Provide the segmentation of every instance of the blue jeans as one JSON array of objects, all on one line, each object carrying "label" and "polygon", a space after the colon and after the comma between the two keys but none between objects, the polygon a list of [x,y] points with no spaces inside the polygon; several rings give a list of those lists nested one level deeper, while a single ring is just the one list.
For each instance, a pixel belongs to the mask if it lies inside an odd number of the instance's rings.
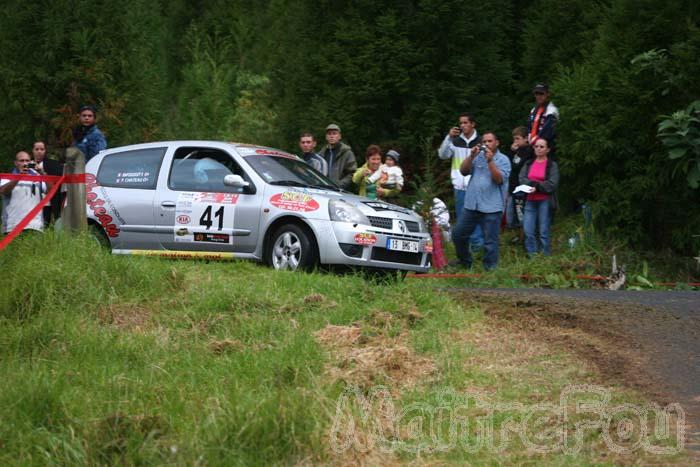
[{"label": "blue jeans", "polygon": [[[484,238],[481,226],[478,224],[474,231],[470,237],[470,244],[473,250],[478,251],[484,244]],[[462,190],[454,189],[455,200],[456,218],[456,222],[459,223],[459,220],[463,213],[464,207],[464,199],[466,190]]]},{"label": "blue jeans", "polygon": [[[525,248],[528,254],[534,254],[540,251],[546,256],[551,255],[550,246],[550,238],[549,234],[551,217],[550,208],[550,198],[540,201],[526,201],[523,220],[525,236]],[[536,230],[539,230],[539,245],[536,236]]]},{"label": "blue jeans", "polygon": [[499,246],[498,242],[502,212],[488,213],[464,209],[457,223],[452,232],[452,238],[459,261],[467,268],[471,268],[473,260],[467,241],[479,225],[484,233],[484,248],[483,265],[486,270],[494,269],[497,265],[499,256]]}]

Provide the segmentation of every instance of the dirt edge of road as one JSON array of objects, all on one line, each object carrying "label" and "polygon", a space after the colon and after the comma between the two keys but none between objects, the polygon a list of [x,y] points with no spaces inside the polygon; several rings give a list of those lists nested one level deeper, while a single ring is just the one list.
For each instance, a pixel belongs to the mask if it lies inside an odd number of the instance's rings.
[{"label": "dirt edge of road", "polygon": [[[508,326],[523,331],[537,339],[575,355],[590,365],[602,384],[616,383],[639,392],[660,405],[677,402],[685,409],[687,422],[686,445],[691,456],[700,458],[700,440],[698,424],[700,420],[700,398],[684,389],[668,385],[668,361],[677,358],[684,358],[671,346],[666,346],[664,340],[674,338],[688,323],[680,323],[664,311],[634,304],[610,303],[565,297],[556,297],[526,293],[470,290],[455,292],[467,304],[479,304],[491,324]],[[680,375],[682,387],[700,389],[696,380],[700,375],[695,376],[691,373]]]}]

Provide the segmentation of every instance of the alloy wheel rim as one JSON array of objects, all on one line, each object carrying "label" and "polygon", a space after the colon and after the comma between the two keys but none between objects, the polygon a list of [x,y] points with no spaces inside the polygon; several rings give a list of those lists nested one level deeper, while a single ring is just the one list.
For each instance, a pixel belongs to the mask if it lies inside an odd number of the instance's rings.
[{"label": "alloy wheel rim", "polygon": [[296,270],[299,265],[302,251],[301,242],[298,236],[291,232],[285,232],[284,234],[277,238],[272,251],[272,260],[274,268],[282,270],[285,269]]}]

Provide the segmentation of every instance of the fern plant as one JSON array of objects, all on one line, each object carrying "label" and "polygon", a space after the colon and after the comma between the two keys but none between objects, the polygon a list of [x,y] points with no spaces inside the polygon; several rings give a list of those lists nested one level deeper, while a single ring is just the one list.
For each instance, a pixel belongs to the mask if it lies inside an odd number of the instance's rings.
[{"label": "fern plant", "polygon": [[663,115],[658,127],[657,135],[668,151],[668,158],[675,161],[674,174],[680,172],[685,174],[688,186],[696,190],[700,185],[700,100],[696,100],[685,109],[677,111],[670,115]]}]

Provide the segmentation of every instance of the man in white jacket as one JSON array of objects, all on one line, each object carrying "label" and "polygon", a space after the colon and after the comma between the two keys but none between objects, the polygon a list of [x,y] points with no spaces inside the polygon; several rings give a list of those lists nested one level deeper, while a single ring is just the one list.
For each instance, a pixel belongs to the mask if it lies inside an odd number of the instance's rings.
[{"label": "man in white jacket", "polygon": [[[463,176],[460,172],[460,167],[465,158],[469,156],[471,149],[479,144],[481,140],[476,129],[476,122],[473,116],[467,113],[464,113],[459,116],[459,126],[451,128],[438,149],[438,157],[441,159],[451,159],[451,179],[454,191],[455,201],[455,219],[458,221],[463,212],[464,204],[464,195],[471,176]],[[483,244],[483,234],[479,226],[470,237],[470,243],[474,249],[479,249]]]}]

